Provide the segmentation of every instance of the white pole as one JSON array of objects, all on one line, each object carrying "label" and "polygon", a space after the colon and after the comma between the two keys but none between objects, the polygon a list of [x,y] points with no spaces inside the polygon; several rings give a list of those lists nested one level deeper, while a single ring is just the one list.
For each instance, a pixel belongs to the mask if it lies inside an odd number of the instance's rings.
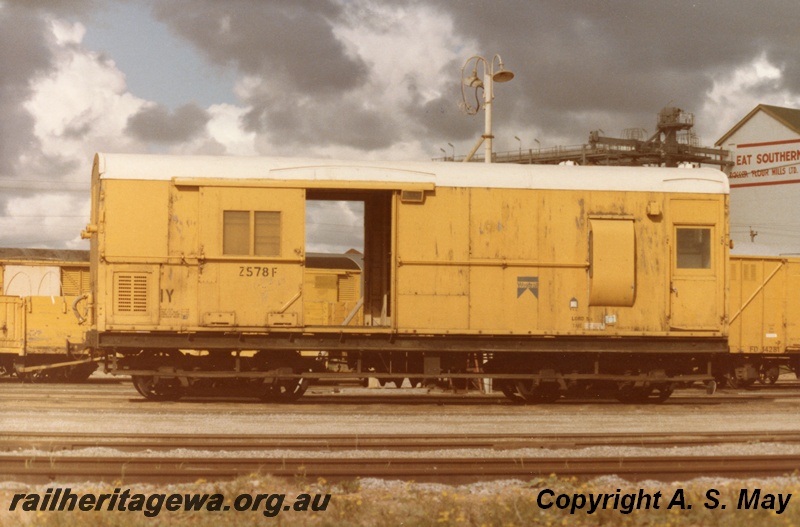
[{"label": "white pole", "polygon": [[484,61],[484,98],[485,120],[485,163],[492,163],[493,136],[492,133],[492,111],[493,89],[493,80],[491,71],[491,67],[488,72],[486,64]]}]

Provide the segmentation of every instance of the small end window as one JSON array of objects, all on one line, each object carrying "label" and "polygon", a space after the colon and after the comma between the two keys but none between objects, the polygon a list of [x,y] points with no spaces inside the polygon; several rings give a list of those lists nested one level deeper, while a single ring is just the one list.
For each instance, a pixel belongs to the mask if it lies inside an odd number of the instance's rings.
[{"label": "small end window", "polygon": [[711,269],[711,228],[677,228],[676,240],[677,242],[677,268],[682,269]]}]

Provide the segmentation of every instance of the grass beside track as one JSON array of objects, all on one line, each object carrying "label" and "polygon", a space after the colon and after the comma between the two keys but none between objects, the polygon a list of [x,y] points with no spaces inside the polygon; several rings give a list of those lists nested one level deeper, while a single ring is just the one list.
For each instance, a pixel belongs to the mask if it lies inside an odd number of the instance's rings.
[{"label": "grass beside track", "polygon": [[[335,526],[421,526],[572,525],[671,526],[696,525],[711,526],[800,525],[800,478],[794,477],[748,480],[704,478],[685,483],[629,482],[613,477],[605,477],[586,482],[552,476],[527,482],[511,481],[454,486],[366,480],[341,483],[295,481],[291,482],[262,475],[254,475],[219,483],[199,481],[193,484],[169,485],[131,485],[131,492],[170,494],[175,493],[218,493],[224,495],[229,506],[237,495],[266,493],[286,495],[286,503],[290,503],[300,494],[331,494],[327,510],[318,512],[297,512],[289,509],[267,519],[260,511],[232,512],[162,512],[156,517],[146,517],[140,512],[99,511],[81,512],[8,512],[13,494],[21,492],[44,494],[48,488],[69,486],[74,493],[114,493],[115,485],[95,485],[88,483],[68,485],[28,485],[9,483],[0,484],[0,525],[34,525],[67,527],[112,525],[121,526],[184,525],[189,526],[248,525]],[[552,503],[559,494],[568,495],[662,493],[659,507],[625,513],[610,500],[606,509],[589,514],[583,509],[574,513],[554,507],[544,510],[537,504],[537,498],[547,488],[555,495],[546,499]],[[760,490],[760,505],[767,494],[793,494],[785,510],[780,516],[770,509],[738,510],[737,505],[741,489]],[[707,509],[709,489],[717,491],[716,498],[725,508]],[[669,503],[680,489],[685,509],[677,504],[668,509]]]}]

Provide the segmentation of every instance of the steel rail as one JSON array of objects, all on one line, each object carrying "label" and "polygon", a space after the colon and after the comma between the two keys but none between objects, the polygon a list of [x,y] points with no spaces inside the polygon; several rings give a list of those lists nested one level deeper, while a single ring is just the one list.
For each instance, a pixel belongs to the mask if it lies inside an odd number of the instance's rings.
[{"label": "steel rail", "polygon": [[520,433],[498,434],[412,434],[404,435],[382,434],[291,435],[165,434],[141,434],[107,433],[100,435],[88,433],[60,433],[20,432],[0,433],[0,451],[10,452],[23,449],[38,450],[50,453],[101,447],[129,452],[160,450],[189,449],[211,451],[273,450],[277,449],[327,452],[373,450],[408,451],[475,449],[508,450],[529,448],[542,449],[576,449],[597,446],[660,448],[763,443],[800,444],[800,431],[779,431],[759,432],[733,431],[728,432],[648,432],[587,434],[583,433],[531,434]]},{"label": "steel rail", "polygon": [[144,483],[172,483],[228,479],[258,473],[269,474],[276,477],[315,480],[319,478],[334,481],[368,478],[396,479],[426,482],[460,483],[501,479],[517,479],[528,480],[552,475],[585,479],[606,475],[615,475],[633,481],[645,479],[667,481],[684,480],[702,476],[746,477],[780,476],[790,474],[800,465],[800,455],[774,455],[740,457],[718,456],[617,457],[503,458],[361,458],[329,459],[294,457],[272,458],[208,458],[190,457],[144,458],[121,457],[115,458],[0,456],[0,473],[11,479],[28,483],[66,482],[91,480],[117,484]]}]

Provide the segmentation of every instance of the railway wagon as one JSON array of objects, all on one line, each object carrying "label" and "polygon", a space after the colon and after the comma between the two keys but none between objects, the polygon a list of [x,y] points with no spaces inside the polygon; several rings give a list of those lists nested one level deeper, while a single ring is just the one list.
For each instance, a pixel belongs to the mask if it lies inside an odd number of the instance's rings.
[{"label": "railway wagon", "polygon": [[83,311],[86,306],[82,301],[90,290],[89,251],[3,248],[0,251],[0,368],[5,375],[15,374],[25,380],[63,380],[76,381],[85,380],[96,368],[91,351],[85,347],[85,333],[90,325],[81,322],[73,313]]},{"label": "railway wagon", "polygon": [[[613,390],[621,400],[665,400],[677,383],[713,380],[712,363],[728,350],[726,279],[729,243],[727,178],[720,171],[650,168],[366,162],[296,159],[96,154],[93,167],[91,221],[83,235],[91,239],[93,329],[89,341],[105,354],[108,372],[131,375],[139,392],[152,399],[178,398],[187,387],[217,384],[223,379],[252,386],[267,400],[290,401],[303,394],[309,378],[325,378],[337,374],[311,371],[300,352],[318,350],[347,360],[352,374],[388,379],[494,379],[494,386],[515,401],[554,401],[565,391],[581,391],[600,386]],[[363,291],[358,302],[362,315],[358,322],[314,319],[306,315],[306,209],[318,201],[347,201],[363,212]]]},{"label": "railway wagon", "polygon": [[748,386],[757,380],[770,384],[777,381],[781,366],[787,366],[800,373],[800,264],[800,258],[731,255],[730,268],[730,364],[726,373],[730,383],[736,386]]}]

